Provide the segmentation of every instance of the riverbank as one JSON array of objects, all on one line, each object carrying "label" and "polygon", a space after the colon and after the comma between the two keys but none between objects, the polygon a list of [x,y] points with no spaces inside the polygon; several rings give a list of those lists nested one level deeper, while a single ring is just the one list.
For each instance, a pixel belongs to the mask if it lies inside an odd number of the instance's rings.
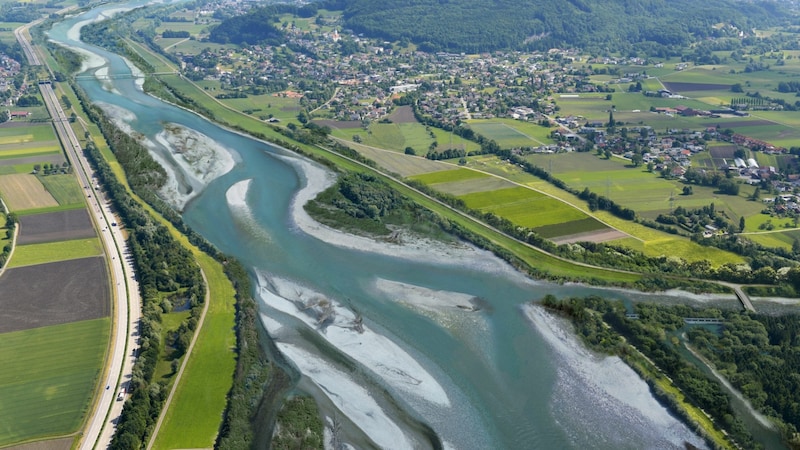
[{"label": "riverbank", "polygon": [[381,254],[409,260],[422,260],[442,264],[466,267],[492,273],[518,276],[520,280],[531,281],[512,266],[498,258],[491,252],[461,241],[449,243],[420,236],[406,230],[399,230],[392,240],[382,240],[346,233],[319,223],[310,216],[304,209],[305,204],[335,183],[336,174],[307,159],[280,157],[296,168],[304,183],[302,187],[293,198],[291,206],[291,217],[294,225],[297,229],[322,241],[340,247]]}]

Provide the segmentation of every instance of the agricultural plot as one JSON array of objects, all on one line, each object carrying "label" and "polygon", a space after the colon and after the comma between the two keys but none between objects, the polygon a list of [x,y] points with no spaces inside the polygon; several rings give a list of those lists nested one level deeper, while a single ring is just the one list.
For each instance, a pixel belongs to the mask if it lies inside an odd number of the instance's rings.
[{"label": "agricultural plot", "polygon": [[548,225],[563,224],[565,231],[568,227],[567,222],[578,221],[588,218],[586,214],[558,200],[524,187],[514,187],[495,191],[468,194],[460,197],[466,204],[470,208],[493,213],[498,216],[505,218],[518,225],[534,229]]},{"label": "agricultural plot", "polygon": [[96,237],[95,232],[86,209],[76,209],[49,213],[20,216],[19,221],[19,233],[16,244],[21,245]]},{"label": "agricultural plot", "polygon": [[489,177],[469,179],[467,180],[439,183],[434,186],[436,190],[455,196],[461,196],[472,193],[492,191],[510,188],[516,186],[514,183],[499,177],[489,176]]},{"label": "agricultural plot", "polygon": [[110,312],[110,292],[104,259],[99,257],[92,257],[25,267],[8,269],[0,279],[0,333],[4,333],[54,325],[107,317]]},{"label": "agricultural plot", "polygon": [[768,247],[791,249],[795,240],[800,240],[800,230],[789,230],[777,232],[750,234],[746,235],[747,238],[761,245]]},{"label": "agricultural plot", "polygon": [[[0,447],[39,437],[64,435],[76,432],[80,426],[95,389],[107,346],[110,324],[108,319],[94,319],[40,328],[0,334],[0,359],[3,363],[3,369],[0,374],[0,415],[3,419],[0,428]],[[32,314],[50,314],[46,309]]]},{"label": "agricultural plot", "polygon": [[[641,251],[650,256],[658,256],[665,254],[682,258],[688,261],[709,260],[713,266],[717,266],[727,263],[741,263],[742,258],[732,253],[717,249],[701,246],[687,239],[646,227],[640,224],[620,219],[605,211],[596,211],[591,214],[601,221],[631,237],[617,240],[614,242],[628,243],[630,247]],[[470,162],[481,169],[531,187],[559,199],[576,205],[589,216],[585,202],[545,181],[523,172],[519,167],[499,161],[495,156],[484,156],[470,158]],[[579,168],[583,164],[588,164],[591,160],[587,158],[574,160],[574,168]],[[748,202],[742,197],[732,197],[730,199],[758,207],[758,202]],[[573,161],[561,161],[562,167],[568,167]],[[548,155],[547,157],[558,157],[566,155]],[[566,154],[574,155],[593,156],[588,154]],[[554,160],[553,169],[555,174],[556,163]],[[614,164],[614,160],[605,162]],[[558,236],[554,236],[554,240],[558,240]],[[604,233],[601,229],[597,233]]]},{"label": "agricultural plot", "polygon": [[[494,141],[503,148],[520,147],[534,147],[542,145],[549,142],[549,138],[546,142],[526,133],[511,125],[502,121],[492,121],[469,121],[469,127],[479,134],[489,139]],[[541,128],[549,133],[548,129],[541,127]]]},{"label": "agricultural plot", "polygon": [[42,183],[50,194],[55,198],[59,205],[63,206],[74,205],[84,205],[84,195],[74,175],[64,174],[53,175],[43,176],[39,178]]},{"label": "agricultural plot", "polygon": [[14,212],[30,209],[42,208],[58,206],[58,202],[55,199],[44,187],[35,175],[27,174],[12,174],[0,176],[0,194],[8,207]]},{"label": "agricultural plot", "polygon": [[349,142],[344,143],[359,152],[363,156],[373,161],[381,167],[392,173],[396,173],[403,177],[407,177],[430,172],[446,170],[451,170],[454,166],[445,162],[429,160],[423,157],[411,156],[400,153]]},{"label": "agricultural plot", "polygon": [[0,144],[6,145],[9,144],[18,144],[30,142],[37,142],[58,141],[54,129],[49,123],[41,124],[33,124],[21,122],[22,123],[7,123],[0,127]]},{"label": "agricultural plot", "polygon": [[8,267],[20,267],[73,259],[77,259],[100,255],[103,253],[102,244],[98,238],[92,237],[93,238],[22,245],[17,246],[14,251],[13,255],[8,264]]},{"label": "agricultural plot", "polygon": [[473,170],[458,168],[452,170],[429,173],[414,176],[410,177],[413,179],[429,185],[434,185],[442,183],[448,183],[475,179],[489,177],[490,175]]}]

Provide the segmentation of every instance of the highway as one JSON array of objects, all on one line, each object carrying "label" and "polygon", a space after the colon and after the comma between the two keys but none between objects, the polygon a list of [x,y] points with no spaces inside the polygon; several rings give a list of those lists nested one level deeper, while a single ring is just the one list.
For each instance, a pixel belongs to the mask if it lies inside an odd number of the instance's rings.
[{"label": "highway", "polygon": [[[108,264],[113,305],[113,325],[105,371],[99,384],[89,417],[81,437],[80,448],[84,450],[108,448],[116,428],[116,423],[122,411],[124,401],[118,400],[119,393],[130,382],[136,351],[141,313],[139,289],[136,279],[132,259],[120,223],[94,177],[94,172],[83,154],[83,150],[53,89],[51,82],[39,82],[39,87],[59,139],[83,189],[88,210],[103,243]],[[24,30],[35,23],[15,29],[15,33],[31,65],[42,65]]]}]

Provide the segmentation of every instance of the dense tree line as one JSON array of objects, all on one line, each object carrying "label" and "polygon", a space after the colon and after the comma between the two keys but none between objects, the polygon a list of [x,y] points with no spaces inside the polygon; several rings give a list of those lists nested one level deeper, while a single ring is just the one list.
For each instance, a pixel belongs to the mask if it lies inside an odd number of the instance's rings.
[{"label": "dense tree line", "polygon": [[[653,0],[644,3],[634,0],[619,0],[608,2],[596,0],[574,0],[556,3],[502,0],[487,3],[475,0],[451,0],[445,3],[437,0],[400,0],[387,4],[365,0],[347,0],[329,3],[344,7],[345,25],[357,33],[393,40],[407,39],[418,44],[421,50],[477,53],[501,49],[546,49],[554,47],[573,46],[589,49],[643,50],[654,56],[656,51],[676,53],[682,47],[699,38],[724,36],[725,30],[715,29],[710,24],[731,23],[745,30],[783,20],[775,5],[746,4],[724,0],[710,0],[701,6],[688,0],[665,1]],[[683,18],[678,24],[675,17]]]},{"label": "dense tree line", "polygon": [[189,38],[191,34],[187,31],[164,30],[162,33],[162,37],[165,38]]},{"label": "dense tree line", "polygon": [[[731,408],[728,395],[717,381],[681,356],[677,339],[672,338],[673,334],[684,326],[684,317],[720,317],[721,311],[714,309],[699,311],[685,305],[668,306],[646,303],[636,303],[633,308],[637,318],[626,317],[627,310],[622,302],[609,300],[595,296],[559,300],[548,294],[542,301],[542,305],[551,310],[556,311],[570,318],[576,329],[578,335],[589,347],[604,353],[617,355],[627,361],[635,358],[625,342],[629,343],[648,358],[687,396],[691,403],[702,409],[714,419],[716,424],[726,430],[737,443],[745,448],[757,448],[757,444]],[[674,399],[669,399],[661,392],[656,396],[685,421],[691,424],[691,419]],[[654,389],[654,385],[648,374],[640,373]],[[729,313],[734,316],[740,313]]]},{"label": "dense tree line", "polygon": [[230,43],[255,45],[262,44],[279,45],[283,39],[283,33],[273,25],[277,20],[273,9],[260,7],[252,9],[244,14],[225,19],[211,30],[209,38],[212,42],[224,44]]},{"label": "dense tree line", "polygon": [[800,426],[800,379],[797,375],[800,371],[800,322],[797,315],[776,316],[768,315],[746,315],[724,312],[726,322],[721,332],[715,333],[705,328],[697,327],[690,330],[688,335],[692,345],[714,364],[721,373],[741,392],[745,395],[754,407],[766,415],[779,419],[783,427],[784,436],[789,440]]},{"label": "dense tree line", "polygon": [[[86,146],[85,152],[116,211],[130,231],[128,243],[135,266],[143,302],[140,329],[139,353],[128,389],[131,395],[125,407],[112,443],[112,448],[138,448],[147,438],[150,429],[157,418],[166,395],[166,386],[163,381],[154,381],[153,376],[157,362],[161,357],[160,350],[162,343],[161,314],[176,306],[191,305],[191,313],[178,333],[168,336],[174,352],[170,357],[178,359],[186,348],[178,343],[186,341],[196,326],[205,294],[205,285],[191,254],[174,239],[166,227],[152,220],[148,213],[128,194],[98,150],[91,143]],[[100,128],[108,131],[110,124],[95,107],[88,105],[83,94],[79,92],[79,99],[89,115],[102,124]],[[117,138],[109,142],[121,142]],[[148,187],[140,184],[139,189]]]}]

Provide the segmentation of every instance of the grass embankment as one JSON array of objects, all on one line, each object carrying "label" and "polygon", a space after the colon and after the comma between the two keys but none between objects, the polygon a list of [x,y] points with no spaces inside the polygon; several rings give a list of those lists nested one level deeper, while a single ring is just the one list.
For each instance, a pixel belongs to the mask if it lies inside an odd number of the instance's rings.
[{"label": "grass embankment", "polygon": [[236,337],[234,331],[235,300],[233,287],[223,271],[221,264],[195,247],[190,247],[207,278],[210,301],[203,325],[197,332],[197,341],[187,363],[183,376],[175,389],[175,394],[166,412],[164,421],[153,445],[153,449],[196,448],[209,448],[213,446],[227,402],[227,395],[232,383],[235,364]]},{"label": "grass embankment", "polygon": [[110,326],[110,319],[99,319],[0,334],[0,361],[4,362],[0,374],[0,446],[32,439],[70,434],[77,430],[88,407],[102,367]]}]

